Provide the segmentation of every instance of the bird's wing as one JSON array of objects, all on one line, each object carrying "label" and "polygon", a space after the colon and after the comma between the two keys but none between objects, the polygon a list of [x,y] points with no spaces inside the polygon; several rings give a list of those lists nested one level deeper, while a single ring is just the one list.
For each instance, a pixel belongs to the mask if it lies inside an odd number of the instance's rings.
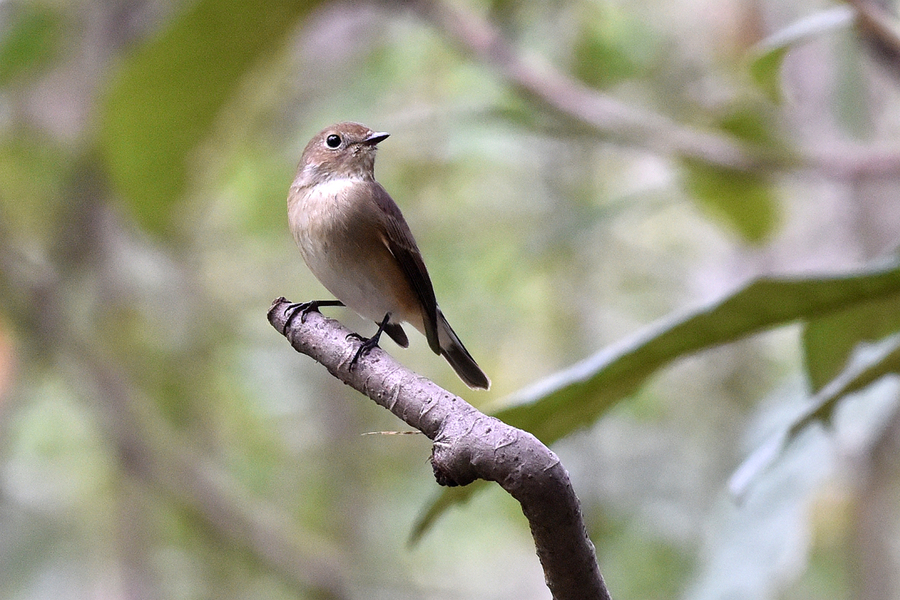
[{"label": "bird's wing", "polygon": [[376,184],[374,196],[378,208],[383,211],[387,246],[396,259],[423,307],[423,318],[426,337],[433,352],[440,354],[440,348],[437,327],[438,327],[437,304],[432,284],[422,257],[411,232],[399,208],[381,184]]}]

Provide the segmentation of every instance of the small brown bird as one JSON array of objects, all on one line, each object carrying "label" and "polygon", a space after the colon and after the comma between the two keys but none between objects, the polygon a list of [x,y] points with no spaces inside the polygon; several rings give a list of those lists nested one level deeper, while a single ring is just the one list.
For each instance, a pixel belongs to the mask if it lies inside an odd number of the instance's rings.
[{"label": "small brown bird", "polygon": [[491,382],[465,348],[443,315],[436,301],[432,284],[416,242],[398,206],[374,177],[374,164],[377,144],[388,137],[389,133],[375,132],[359,123],[343,122],[324,129],[309,142],[304,151],[287,199],[289,225],[303,258],[312,272],[338,301],[315,301],[295,305],[290,318],[322,306],[343,304],[379,325],[376,334],[364,343],[351,362],[351,368],[361,355],[376,346],[383,331],[402,347],[407,347],[409,341],[400,323],[408,322],[425,335],[432,350],[444,357],[468,387],[488,389]]}]

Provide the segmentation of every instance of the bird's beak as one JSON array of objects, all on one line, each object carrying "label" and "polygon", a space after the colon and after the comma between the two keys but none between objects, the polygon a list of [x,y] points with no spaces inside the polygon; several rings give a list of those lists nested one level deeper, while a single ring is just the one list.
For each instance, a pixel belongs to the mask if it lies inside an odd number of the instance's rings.
[{"label": "bird's beak", "polygon": [[374,132],[362,141],[367,145],[374,146],[376,145],[391,135],[385,132]]}]

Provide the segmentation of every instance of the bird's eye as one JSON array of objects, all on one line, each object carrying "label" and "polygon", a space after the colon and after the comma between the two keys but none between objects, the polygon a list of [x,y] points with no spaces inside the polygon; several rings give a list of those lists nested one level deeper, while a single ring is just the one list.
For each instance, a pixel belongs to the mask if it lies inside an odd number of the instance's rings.
[{"label": "bird's eye", "polygon": [[341,137],[335,134],[331,134],[326,137],[326,144],[329,148],[334,149],[338,147],[341,143]]}]

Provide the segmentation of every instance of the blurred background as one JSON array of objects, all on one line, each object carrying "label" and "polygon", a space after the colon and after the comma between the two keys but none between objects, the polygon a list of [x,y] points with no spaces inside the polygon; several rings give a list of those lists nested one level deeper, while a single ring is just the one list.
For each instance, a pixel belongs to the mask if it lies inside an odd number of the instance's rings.
[{"label": "blurred background", "polygon": [[[416,522],[440,493],[428,463],[430,444],[423,436],[361,435],[404,428],[392,415],[334,380],[268,325],[265,311],[278,295],[297,301],[328,297],[303,264],[287,228],[285,199],[300,153],[311,136],[335,121],[355,120],[392,134],[381,146],[375,172],[405,213],[427,262],[444,313],[494,383],[490,393],[468,391],[418,334],[407,351],[383,344],[401,362],[489,412],[526,387],[658,321],[711,302],[761,275],[816,276],[854,271],[891,258],[900,235],[900,49],[892,5],[771,0],[305,2],[282,0],[6,0],[0,3],[0,599],[390,598],[547,600],[550,596],[520,507],[494,485],[444,512],[415,545],[407,543]],[[761,440],[811,395],[798,325],[787,325],[677,360],[608,410],[573,424],[553,447],[572,475],[607,584],[615,599],[892,599],[900,595],[897,385],[888,379],[843,403],[828,428],[810,427],[756,483],[745,502],[728,494],[728,478]],[[366,336],[375,328],[342,308],[325,311]]]}]

